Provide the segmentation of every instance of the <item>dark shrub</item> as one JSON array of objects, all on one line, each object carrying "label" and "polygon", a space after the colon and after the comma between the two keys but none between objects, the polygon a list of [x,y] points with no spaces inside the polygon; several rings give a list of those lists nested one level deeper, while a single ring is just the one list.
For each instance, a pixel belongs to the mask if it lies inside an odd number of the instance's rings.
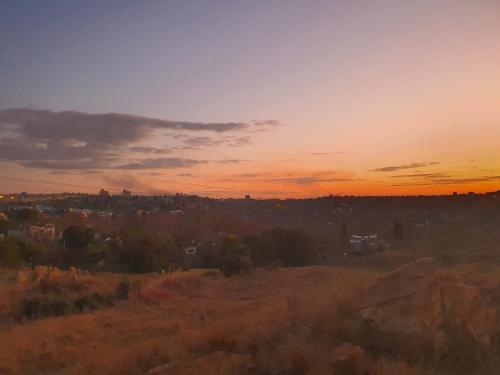
[{"label": "dark shrub", "polygon": [[221,266],[221,270],[226,277],[228,277],[251,269],[253,265],[249,257],[241,254],[231,253],[226,256],[223,260]]},{"label": "dark shrub", "polygon": [[74,307],[77,312],[94,311],[104,307],[108,307],[113,305],[113,297],[107,294],[93,293],[95,294],[82,296],[78,298],[74,301]]},{"label": "dark shrub", "polygon": [[47,295],[43,297],[34,297],[26,299],[22,302],[21,311],[22,316],[30,319],[54,316],[61,316],[71,312],[71,307],[72,305],[65,296],[55,295]]},{"label": "dark shrub", "polygon": [[221,252],[220,268],[222,272],[226,277],[246,271],[252,268],[253,264],[249,256],[249,250],[247,246],[241,242],[237,236],[233,235],[227,237],[224,241]]},{"label": "dark shrub", "polygon": [[258,266],[263,266],[280,263],[290,266],[303,266],[312,264],[318,257],[317,251],[314,248],[312,239],[304,232],[300,230],[293,230],[281,228],[277,228],[263,232],[259,234],[246,237],[245,242],[248,246],[250,250],[250,257]]},{"label": "dark shrub", "polygon": [[394,239],[401,241],[404,237],[404,229],[403,225],[399,222],[394,222],[393,225],[393,235]]},{"label": "dark shrub", "polygon": [[122,300],[126,300],[129,298],[129,294],[131,289],[131,282],[127,279],[123,279],[117,286],[115,292],[116,298]]},{"label": "dark shrub", "polygon": [[39,297],[35,297],[24,300],[22,303],[21,312],[22,316],[31,319],[36,318],[39,316],[40,312],[41,301]]},{"label": "dark shrub", "polygon": [[46,303],[42,305],[43,309],[42,313],[45,316],[61,316],[65,315],[70,312],[71,303],[67,299],[62,296],[55,296],[50,300]]}]

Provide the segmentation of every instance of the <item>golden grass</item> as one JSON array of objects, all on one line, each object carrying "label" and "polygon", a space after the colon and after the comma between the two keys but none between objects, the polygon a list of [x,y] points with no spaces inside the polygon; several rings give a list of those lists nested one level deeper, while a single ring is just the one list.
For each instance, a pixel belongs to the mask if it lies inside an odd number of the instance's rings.
[{"label": "golden grass", "polygon": [[[140,293],[126,301],[119,301],[114,307],[94,312],[0,326],[0,374],[145,374],[154,368],[157,374],[238,374],[242,373],[332,374],[332,351],[336,346],[350,338],[362,337],[363,333],[348,318],[360,292],[376,279],[380,274],[357,270],[326,267],[306,267],[269,271],[259,269],[241,276],[225,278],[215,271],[194,270],[166,275],[146,275],[133,277],[142,284]],[[366,364],[370,374],[403,374],[414,375],[428,373],[400,359],[367,354]],[[123,277],[110,274],[89,275],[94,289],[103,292],[114,289]],[[22,288],[16,285],[12,277],[0,278],[0,290],[12,293],[22,293]]]}]

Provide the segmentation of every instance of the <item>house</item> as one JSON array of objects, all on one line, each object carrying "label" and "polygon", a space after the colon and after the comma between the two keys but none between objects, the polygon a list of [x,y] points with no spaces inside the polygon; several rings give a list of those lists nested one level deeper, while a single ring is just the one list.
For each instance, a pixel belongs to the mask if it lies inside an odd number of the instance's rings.
[{"label": "house", "polygon": [[184,253],[183,256],[183,264],[190,267],[195,267],[202,268],[211,267],[215,266],[217,251],[216,243],[214,241],[198,242],[192,241],[191,244],[183,248]]},{"label": "house", "polygon": [[27,232],[27,236],[31,239],[37,242],[53,242],[56,238],[56,230],[55,225],[48,223],[44,225],[34,225],[29,227]]},{"label": "house", "polygon": [[197,246],[193,245],[194,246],[189,246],[184,249],[184,250],[187,256],[188,255],[196,255],[197,253]]},{"label": "house", "polygon": [[361,255],[376,249],[379,242],[379,238],[378,234],[368,234],[366,235],[352,235],[350,239],[349,244],[350,251],[352,255]]}]

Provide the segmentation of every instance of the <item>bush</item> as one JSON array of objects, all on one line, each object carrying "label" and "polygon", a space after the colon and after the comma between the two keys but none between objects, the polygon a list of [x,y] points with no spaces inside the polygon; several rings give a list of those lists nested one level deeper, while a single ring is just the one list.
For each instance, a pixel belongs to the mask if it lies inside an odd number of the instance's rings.
[{"label": "bush", "polygon": [[393,235],[394,239],[399,241],[403,240],[404,234],[404,229],[403,225],[399,222],[394,222],[393,225]]},{"label": "bush", "polygon": [[167,269],[174,263],[179,260],[179,250],[171,237],[162,238],[158,238],[150,236],[143,236],[138,238],[134,238],[127,241],[121,255],[123,262],[127,264],[130,272],[137,273],[145,273]]},{"label": "bush", "polygon": [[53,293],[39,296],[33,296],[22,301],[20,311],[21,317],[30,319],[34,319],[65,315],[75,313],[81,313],[87,311],[94,311],[104,307],[108,307],[113,305],[113,297],[106,294],[94,293],[90,295],[84,295],[72,298],[65,294],[51,294]]},{"label": "bush", "polygon": [[252,268],[253,264],[249,256],[249,248],[239,240],[237,236],[232,235],[227,237],[224,241],[221,253],[220,269],[225,276],[228,277],[248,270]]},{"label": "bush", "polygon": [[10,237],[0,238],[0,265],[9,266],[15,266],[21,263],[22,259],[21,249],[20,242],[16,238]]},{"label": "bush", "polygon": [[115,292],[116,298],[122,300],[127,300],[129,297],[130,290],[131,288],[131,284],[129,280],[127,279],[123,279],[117,286]]},{"label": "bush", "polygon": [[32,297],[27,299],[22,302],[21,312],[23,317],[31,319],[54,316],[61,316],[66,314],[70,311],[72,303],[65,297],[60,295],[50,295],[42,297]]},{"label": "bush", "polygon": [[116,298],[121,300],[125,300],[129,299],[131,293],[135,293],[137,294],[140,288],[140,282],[138,281],[131,281],[128,279],[123,279],[117,286],[115,290],[115,294]]},{"label": "bush", "polygon": [[318,253],[314,248],[312,239],[304,232],[300,230],[293,230],[281,228],[276,228],[271,230],[265,231],[259,234],[245,237],[245,242],[248,246],[250,250],[250,256],[253,262],[260,266],[265,266],[280,263],[290,266],[303,266],[313,264],[318,257]]},{"label": "bush", "polygon": [[222,262],[221,269],[222,273],[227,277],[237,274],[239,274],[244,271],[250,270],[252,268],[253,264],[248,256],[233,253],[227,255]]},{"label": "bush", "polygon": [[95,293],[91,295],[87,295],[80,297],[74,301],[74,307],[77,312],[83,312],[87,310],[94,311],[104,307],[108,307],[113,305],[113,300],[112,296],[98,293]]}]

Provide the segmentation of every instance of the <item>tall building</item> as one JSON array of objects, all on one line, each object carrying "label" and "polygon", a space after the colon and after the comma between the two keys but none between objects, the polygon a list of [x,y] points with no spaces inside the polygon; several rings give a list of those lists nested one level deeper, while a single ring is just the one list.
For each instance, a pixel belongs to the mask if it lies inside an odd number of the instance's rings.
[{"label": "tall building", "polygon": [[106,196],[104,197],[110,196],[110,195],[109,191],[105,190],[106,189],[101,189],[99,192],[99,196]]}]

